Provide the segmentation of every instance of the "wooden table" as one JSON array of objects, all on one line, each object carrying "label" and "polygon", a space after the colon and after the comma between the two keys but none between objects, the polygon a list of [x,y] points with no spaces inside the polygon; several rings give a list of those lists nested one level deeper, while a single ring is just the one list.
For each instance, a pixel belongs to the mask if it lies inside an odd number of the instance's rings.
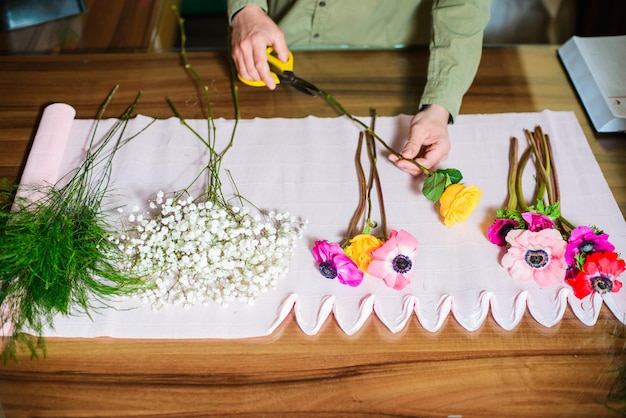
[{"label": "wooden table", "polygon": [[[481,329],[470,334],[450,317],[439,332],[431,333],[421,328],[414,316],[403,331],[393,335],[374,317],[355,336],[347,336],[329,319],[319,334],[312,337],[302,334],[293,318],[288,318],[272,336],[245,340],[184,340],[48,339],[48,358],[33,362],[24,356],[21,363],[0,366],[0,398],[7,417],[36,416],[199,416],[232,414],[294,416],[365,416],[562,417],[618,416],[602,406],[617,375],[611,372],[624,363],[623,340],[615,336],[624,326],[604,307],[595,326],[587,328],[568,309],[562,321],[552,328],[544,328],[527,315],[516,330],[505,332],[490,316]],[[109,54],[0,57],[0,177],[17,180],[43,106],[57,100],[75,106],[78,118],[91,118],[113,85],[120,84],[120,91],[106,115],[116,117],[140,89],[144,92],[137,112],[156,117],[172,116],[163,96],[170,96],[186,118],[203,118],[203,104],[175,54]],[[465,98],[461,113],[533,112],[544,109],[574,110],[622,210],[626,214],[626,136],[595,136],[550,46],[526,46],[514,48],[486,48],[476,81]],[[356,115],[366,115],[372,106],[382,115],[414,112],[426,77],[427,50],[384,52],[296,52],[297,73],[330,92]],[[332,110],[321,101],[283,87],[274,92],[240,86],[241,117],[272,117],[335,116]],[[208,83],[215,117],[232,118],[234,113],[226,56],[221,52],[190,53],[193,65]]]}]

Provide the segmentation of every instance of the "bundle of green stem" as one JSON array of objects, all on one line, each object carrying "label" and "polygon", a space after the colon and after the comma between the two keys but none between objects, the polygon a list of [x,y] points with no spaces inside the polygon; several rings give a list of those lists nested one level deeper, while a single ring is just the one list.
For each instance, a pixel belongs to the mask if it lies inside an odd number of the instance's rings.
[{"label": "bundle of green stem", "polygon": [[[190,126],[169,97],[165,98],[173,113],[186,128],[208,148],[208,162],[192,183],[193,184],[205,174],[206,182],[203,198],[224,208],[229,208],[228,199],[224,196],[220,174],[223,158],[227,151],[233,146],[235,135],[240,117],[238,94],[236,83],[232,82],[232,90],[235,109],[235,121],[229,141],[221,152],[217,148],[217,131],[212,112],[208,87],[206,83],[194,68],[188,59],[186,47],[187,38],[183,19],[178,9],[174,4],[172,11],[176,18],[180,33],[180,57],[184,68],[197,86],[202,92],[202,97],[206,104],[207,137],[203,137],[197,130]],[[235,79],[234,69],[231,64],[231,79]],[[191,185],[181,193],[185,194]]]},{"label": "bundle of green stem", "polygon": [[[42,186],[36,190],[42,197],[32,200],[27,197],[16,197],[12,211],[6,203],[0,212],[0,309],[0,324],[11,323],[13,327],[11,335],[7,337],[1,356],[5,362],[10,358],[17,360],[17,347],[28,348],[32,357],[38,357],[38,351],[46,352],[42,332],[48,326],[53,327],[53,316],[88,312],[107,303],[111,297],[130,294],[142,288],[142,280],[122,273],[117,266],[123,255],[116,245],[110,240],[110,229],[101,206],[109,185],[113,158],[118,149],[138,134],[124,139],[124,131],[140,96],[130,105],[101,141],[96,141],[97,128],[105,110],[116,91],[117,86],[107,98],[100,111],[84,162],[59,182],[66,180],[65,185]],[[26,332],[37,333],[35,337]]]},{"label": "bundle of green stem", "polygon": [[[508,187],[509,197],[504,217],[516,216],[523,212],[534,211],[550,216],[557,222],[560,230],[566,233],[575,227],[560,214],[560,191],[557,173],[553,165],[553,154],[549,136],[545,134],[540,126],[536,126],[533,131],[524,129],[524,133],[529,145],[517,160],[518,139],[514,137],[511,138],[509,157],[510,166]],[[536,167],[534,196],[530,200],[536,204],[528,205],[523,188],[523,174],[527,164],[532,157]]]}]

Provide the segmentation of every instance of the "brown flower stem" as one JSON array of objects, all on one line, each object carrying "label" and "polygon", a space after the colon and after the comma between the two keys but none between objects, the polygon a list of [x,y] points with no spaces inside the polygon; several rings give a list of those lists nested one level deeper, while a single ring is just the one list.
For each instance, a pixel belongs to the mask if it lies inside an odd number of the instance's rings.
[{"label": "brown flower stem", "polygon": [[366,181],[364,171],[361,162],[361,156],[364,133],[360,131],[357,149],[355,155],[355,165],[357,169],[357,173],[359,186],[359,202],[350,222],[348,228],[347,234],[342,247],[348,245],[350,240],[353,236],[358,224],[362,217],[365,210],[367,190]]},{"label": "brown flower stem", "polygon": [[546,205],[555,203],[553,192],[551,170],[551,161],[547,147],[547,140],[540,127],[538,125],[533,132],[525,131],[530,144],[533,150],[537,167],[537,177],[538,189],[537,198],[543,200]]},{"label": "brown flower stem", "polygon": [[[367,191],[366,195],[367,203],[367,213],[365,223],[365,228],[369,228],[371,226],[375,226],[371,216],[372,210],[372,203],[371,194],[374,183],[375,176],[376,170],[376,157],[375,152],[372,148],[372,138],[370,133],[366,130],[365,135],[367,155],[368,159],[370,163],[370,169],[369,176],[367,184]],[[374,130],[375,122],[375,117],[373,115],[370,128]]]},{"label": "brown flower stem", "polygon": [[364,123],[355,117],[346,110],[333,96],[328,93],[324,91],[319,92],[326,100],[326,101],[338,110],[344,115],[362,127],[387,149],[390,153],[394,155],[401,160],[405,160],[410,162],[420,169],[427,177],[433,173],[428,169],[414,160],[412,159],[407,159],[402,156],[402,154],[396,151],[392,148],[369,127]]},{"label": "brown flower stem", "polygon": [[[550,173],[551,177],[552,189],[552,196],[553,202],[560,202],[560,189],[558,176],[556,168],[551,164],[550,166],[551,170]],[[554,161],[554,155],[549,136],[546,133],[544,136],[545,150],[547,157],[550,162]],[[563,216],[559,216],[557,220],[560,224],[561,230],[565,231],[569,230],[570,232],[576,227]]]},{"label": "brown flower stem", "polygon": [[[553,165],[551,168],[551,176],[553,188],[553,196],[554,202],[560,201],[560,188],[559,184],[558,175],[555,167]],[[552,148],[550,139],[548,135],[545,135],[546,142],[547,146],[547,151],[550,161],[554,161],[554,156]]]},{"label": "brown flower stem", "polygon": [[[376,187],[379,204],[379,211],[381,219],[380,224],[381,222],[382,237],[387,238],[386,215],[383,193],[382,192],[382,187],[377,167],[377,163],[376,144],[374,139],[370,134],[366,134],[368,148],[368,152],[371,166],[371,174],[373,183]],[[370,112],[372,116],[372,122],[371,126],[372,132],[375,128],[375,123],[376,113],[374,109],[371,109]],[[371,199],[371,185],[368,194],[368,199]],[[368,221],[369,223],[369,216]]]},{"label": "brown flower stem", "polygon": [[517,209],[518,204],[518,200],[516,190],[517,167],[518,161],[518,141],[516,137],[511,137],[509,152],[509,164],[508,187],[508,191],[509,197],[507,207],[507,211],[511,212]]}]

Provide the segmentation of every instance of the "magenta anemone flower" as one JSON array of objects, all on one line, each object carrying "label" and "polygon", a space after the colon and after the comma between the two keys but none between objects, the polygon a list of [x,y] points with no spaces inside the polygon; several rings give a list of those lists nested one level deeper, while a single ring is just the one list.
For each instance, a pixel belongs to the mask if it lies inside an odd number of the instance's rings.
[{"label": "magenta anemone flower", "polygon": [[593,228],[586,226],[580,226],[573,229],[568,240],[565,256],[566,262],[570,265],[575,265],[575,256],[578,254],[589,254],[598,251],[612,251],[616,248],[608,241],[608,234],[604,233],[598,233]]},{"label": "magenta anemone flower", "polygon": [[488,229],[488,238],[490,242],[496,245],[501,246],[505,246],[506,242],[505,238],[508,232],[515,228],[519,226],[519,222],[513,219],[509,219],[497,218],[494,222]]},{"label": "magenta anemone flower", "polygon": [[564,281],[567,267],[564,257],[566,243],[557,229],[545,229],[537,232],[526,230],[514,230],[507,233],[506,240],[510,245],[507,252],[502,259],[502,265],[509,270],[511,277],[522,282],[528,282],[533,280],[542,287],[556,286]]},{"label": "magenta anemone flower", "polygon": [[586,257],[583,269],[577,273],[575,277],[567,279],[567,283],[571,285],[577,298],[582,299],[590,294],[594,292],[601,293],[617,292],[622,288],[622,283],[616,279],[625,271],[625,264],[624,260],[618,258],[617,253],[609,251],[601,251],[592,253]]},{"label": "magenta anemone flower", "polygon": [[312,251],[313,256],[318,265],[319,272],[325,277],[329,279],[333,279],[337,278],[340,283],[353,287],[357,286],[362,282],[363,274],[349,257],[345,255],[341,245],[334,243],[329,243],[325,240],[321,241],[316,241]]},{"label": "magenta anemone flower", "polygon": [[397,290],[401,290],[409,284],[413,266],[419,243],[418,240],[406,231],[402,230],[398,231],[392,230],[387,241],[382,246],[371,252],[373,258],[368,267],[368,273],[373,276],[382,279],[387,286]]},{"label": "magenta anemone flower", "polygon": [[552,220],[548,216],[534,212],[524,212],[521,216],[527,224],[527,229],[533,232],[536,232],[545,229],[550,229],[554,228],[554,224]]}]

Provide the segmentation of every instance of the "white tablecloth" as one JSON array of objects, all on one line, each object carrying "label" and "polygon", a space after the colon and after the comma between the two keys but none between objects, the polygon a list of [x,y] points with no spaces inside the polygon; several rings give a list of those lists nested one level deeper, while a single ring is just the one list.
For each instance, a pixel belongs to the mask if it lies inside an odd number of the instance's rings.
[{"label": "white tablecloth", "polygon": [[[573,113],[545,111],[539,113],[463,115],[449,128],[453,151],[441,167],[457,167],[463,172],[465,185],[475,184],[483,190],[482,202],[467,222],[448,228],[442,223],[436,207],[421,195],[422,178],[412,178],[387,161],[381,146],[379,166],[390,229],[406,229],[418,238],[420,246],[411,284],[400,292],[386,287],[383,282],[367,276],[362,285],[354,289],[320,276],[310,251],[315,239],[340,240],[356,207],[358,191],[353,158],[360,128],[347,118],[259,119],[240,121],[234,145],[225,158],[222,166],[230,171],[240,193],[261,209],[287,211],[310,222],[291,262],[288,277],[251,305],[237,302],[224,306],[217,304],[187,308],[170,306],[157,312],[137,299],[121,300],[109,308],[92,313],[92,319],[80,314],[55,318],[54,329],[46,330],[45,336],[73,337],[166,338],[237,338],[269,335],[293,309],[299,326],[306,334],[316,334],[331,314],[346,334],[354,334],[373,313],[394,333],[402,329],[413,314],[427,331],[437,331],[449,315],[470,332],[479,328],[489,313],[506,330],[513,329],[527,312],[545,327],[557,324],[569,306],[583,324],[593,325],[604,302],[621,322],[626,322],[626,290],[602,296],[598,294],[581,301],[574,297],[568,285],[542,289],[535,284],[513,281],[499,262],[503,251],[486,240],[486,230],[493,220],[495,210],[505,205],[509,138],[516,135],[525,145],[523,130],[540,125],[552,139],[561,187],[562,213],[576,225],[596,225],[609,233],[617,252],[626,252],[626,224]],[[176,119],[159,120],[120,151],[115,160],[109,205],[142,206],[160,190],[173,191],[187,186],[205,160],[206,148]],[[22,184],[53,182],[81,162],[94,120],[73,120],[73,110],[67,105],[54,105],[45,111],[22,180]],[[403,144],[409,116],[378,117],[376,132],[397,150]],[[222,146],[231,136],[233,120],[216,120],[218,141]],[[129,126],[129,134],[147,125],[151,119],[138,115]],[[189,124],[206,133],[206,121],[190,120]],[[113,120],[103,121],[98,130],[102,135]],[[111,218],[120,215],[111,210]]]}]

